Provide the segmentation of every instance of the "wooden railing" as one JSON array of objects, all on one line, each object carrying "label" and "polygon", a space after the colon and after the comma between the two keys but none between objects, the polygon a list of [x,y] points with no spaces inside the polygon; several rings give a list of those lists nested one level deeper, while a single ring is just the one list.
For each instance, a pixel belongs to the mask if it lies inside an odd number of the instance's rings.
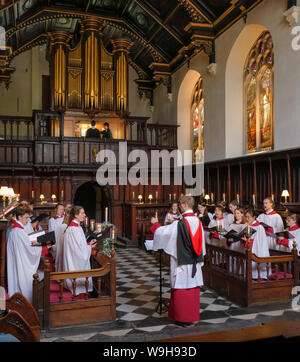
[{"label": "wooden railing", "polygon": [[151,146],[161,147],[168,148],[177,148],[177,131],[179,126],[175,125],[169,125],[153,124],[149,124],[147,125],[148,133],[148,144]]},{"label": "wooden railing", "polygon": [[21,140],[30,141],[34,140],[35,134],[34,126],[34,122],[32,117],[20,117],[16,116],[12,117],[6,116],[0,116],[0,140],[11,141],[17,141]]},{"label": "wooden railing", "polygon": [[[252,253],[250,248],[246,249],[241,245],[236,245],[233,251],[232,247],[227,246],[225,240],[219,240],[213,239],[206,242],[206,248],[205,265],[203,268],[204,284],[209,287],[216,290],[220,294],[241,305],[246,306],[252,303],[276,300],[286,300],[292,297],[292,290],[293,286],[298,284],[299,276],[299,268],[298,253],[295,245],[292,253],[283,255],[272,256],[261,258]],[[257,278],[253,279],[253,265],[257,266]],[[266,275],[261,274],[263,270],[266,271]]]}]

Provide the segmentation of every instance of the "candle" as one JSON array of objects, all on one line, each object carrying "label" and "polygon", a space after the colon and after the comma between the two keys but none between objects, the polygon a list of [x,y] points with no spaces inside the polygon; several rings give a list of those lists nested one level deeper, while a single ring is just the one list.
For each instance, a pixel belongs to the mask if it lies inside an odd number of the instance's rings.
[{"label": "candle", "polygon": [[97,223],[96,226],[96,230],[97,232],[101,232],[102,230],[102,224],[101,223]]},{"label": "candle", "polygon": [[273,202],[274,202],[274,195],[273,193],[271,197]]},{"label": "candle", "polygon": [[65,191],[61,190],[61,198],[62,202],[64,198],[64,192]]},{"label": "candle", "polygon": [[105,222],[108,222],[108,207],[106,207],[105,210]]},{"label": "candle", "polygon": [[32,190],[32,199],[34,199],[34,190]]},{"label": "candle", "polygon": [[221,221],[217,220],[217,230],[220,230],[220,222]]},{"label": "candle", "polygon": [[238,204],[239,204],[240,200],[239,198],[239,194],[236,195],[238,196],[236,196]]},{"label": "candle", "polygon": [[132,195],[132,200],[135,201],[135,192],[133,192]]},{"label": "candle", "polygon": [[211,193],[211,199],[212,205],[214,202],[214,195],[215,194]]},{"label": "candle", "polygon": [[249,224],[248,225],[247,235],[250,237],[251,228]]},{"label": "candle", "polygon": [[169,196],[169,201],[171,202],[172,195],[170,193]]},{"label": "candle", "polygon": [[176,199],[176,193],[174,193],[173,198],[174,196],[174,202]]},{"label": "candle", "polygon": [[114,242],[115,238],[115,230],[113,227],[112,232],[112,237],[111,237]]},{"label": "candle", "polygon": [[90,220],[90,229],[93,233],[95,225],[95,220]]},{"label": "candle", "polygon": [[155,214],[155,218],[158,218],[158,212],[156,210]]},{"label": "candle", "polygon": [[226,202],[226,195],[227,194],[223,193],[223,201]]},{"label": "candle", "polygon": [[155,196],[156,194],[156,201],[158,201],[158,192],[157,190]]},{"label": "candle", "polygon": [[257,205],[256,204],[256,198],[254,193],[253,195],[253,206]]},{"label": "candle", "polygon": [[89,218],[87,217],[85,217],[85,226],[88,227],[89,223]]}]

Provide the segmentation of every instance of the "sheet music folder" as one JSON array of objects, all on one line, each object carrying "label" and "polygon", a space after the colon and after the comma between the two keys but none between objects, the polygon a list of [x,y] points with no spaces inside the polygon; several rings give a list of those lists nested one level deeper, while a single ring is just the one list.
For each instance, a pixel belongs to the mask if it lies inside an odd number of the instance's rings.
[{"label": "sheet music folder", "polygon": [[50,244],[53,245],[56,243],[55,234],[54,230],[48,233],[45,233],[45,231],[40,231],[38,232],[32,233],[28,235],[31,242],[33,241],[37,241],[37,244],[31,246],[37,247],[40,246],[45,246]]}]

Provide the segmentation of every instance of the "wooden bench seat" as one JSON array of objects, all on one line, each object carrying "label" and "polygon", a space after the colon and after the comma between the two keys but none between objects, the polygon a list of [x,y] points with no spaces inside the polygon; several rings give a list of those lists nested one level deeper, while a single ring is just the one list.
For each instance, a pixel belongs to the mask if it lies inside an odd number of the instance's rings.
[{"label": "wooden bench seat", "polygon": [[[229,246],[226,245],[226,241],[213,239],[206,242],[206,250],[205,263],[202,269],[204,281],[204,285],[215,290],[219,294],[244,307],[254,303],[276,301],[286,301],[292,298],[292,290],[294,286],[298,284],[299,272],[299,268],[298,253],[295,246],[293,252],[282,255],[271,256],[263,258],[259,258],[251,252],[251,248],[245,249],[242,245],[239,247],[235,246],[234,250]],[[252,279],[252,262],[256,262],[258,266],[258,280]],[[260,267],[262,264],[266,265],[267,273],[267,279],[260,279]]]},{"label": "wooden bench seat", "polygon": [[[114,320],[116,317],[116,269],[114,257],[109,258],[102,254],[93,257],[92,263],[93,269],[84,271],[64,272],[50,272],[50,267],[49,263],[45,263],[44,280],[40,281],[38,275],[34,275],[33,288],[33,305],[40,315],[41,321],[43,328],[48,329],[58,327],[95,323]],[[82,294],[76,296],[76,280],[80,278],[86,279],[86,289],[88,287],[88,280],[91,276],[93,280],[93,291]],[[72,292],[64,288],[64,282],[67,278],[72,280],[73,290]]]}]

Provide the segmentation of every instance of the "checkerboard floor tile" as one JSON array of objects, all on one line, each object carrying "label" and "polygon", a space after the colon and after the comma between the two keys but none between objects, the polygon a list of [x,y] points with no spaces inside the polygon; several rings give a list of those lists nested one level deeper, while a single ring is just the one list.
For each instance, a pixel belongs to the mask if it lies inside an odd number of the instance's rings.
[{"label": "checkerboard floor tile", "polygon": [[[161,338],[165,338],[172,329],[178,329],[177,325],[168,318],[168,314],[164,309],[162,314],[156,313],[159,300],[159,264],[152,254],[139,249],[123,248],[116,251],[117,271],[116,311],[117,317],[116,321],[84,327],[76,327],[58,331],[42,332],[42,341],[64,341],[112,341],[118,337],[123,338],[134,335],[139,336],[138,341],[150,339],[156,334],[160,332]],[[219,327],[228,323],[249,323],[249,321],[258,321],[258,318],[283,318],[288,312],[287,304],[278,306],[278,304],[255,307],[242,308],[221,297],[215,292],[205,287],[200,287],[200,321],[197,325],[202,326],[203,330]],[[169,272],[168,268],[163,267],[163,299],[168,305],[170,296]],[[56,338],[54,333],[58,334]]]}]

